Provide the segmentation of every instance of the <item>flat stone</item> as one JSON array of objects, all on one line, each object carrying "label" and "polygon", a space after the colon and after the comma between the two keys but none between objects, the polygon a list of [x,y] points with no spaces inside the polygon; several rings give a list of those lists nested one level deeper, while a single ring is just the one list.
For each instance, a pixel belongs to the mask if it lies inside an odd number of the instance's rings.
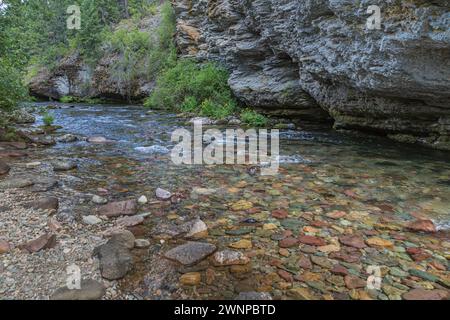
[{"label": "flat stone", "polygon": [[343,211],[333,211],[328,213],[325,215],[329,218],[334,219],[338,219],[342,218],[347,215],[347,213]]},{"label": "flat stone", "polygon": [[318,247],[318,249],[319,251],[324,253],[339,252],[340,250],[341,249],[339,245],[331,244],[329,245]]},{"label": "flat stone", "polygon": [[157,198],[163,200],[169,200],[172,196],[171,192],[168,191],[161,188],[158,188],[155,193]]},{"label": "flat stone", "polygon": [[305,288],[293,288],[289,290],[287,294],[291,297],[296,300],[305,300],[310,301],[308,300],[313,300],[317,299],[310,291],[309,289]]},{"label": "flat stone", "polygon": [[348,275],[348,270],[346,268],[339,264],[335,264],[331,270],[331,273],[336,274],[334,275],[339,275],[344,276]]},{"label": "flat stone", "polygon": [[13,179],[3,180],[5,181],[0,181],[0,190],[12,189],[29,187],[33,185],[34,183],[31,179],[25,178],[11,178]]},{"label": "flat stone", "polygon": [[[108,280],[117,280],[121,279],[132,269],[133,265],[133,258],[129,250],[124,243],[111,239],[105,244],[100,246],[95,249],[93,255],[98,256],[100,264],[100,270],[102,277]],[[134,240],[133,245],[134,247]]]},{"label": "flat stone", "polygon": [[364,280],[358,277],[350,275],[348,275],[344,277],[344,281],[346,286],[348,289],[352,289],[365,288],[367,285],[367,281]]},{"label": "flat stone", "polygon": [[92,198],[92,202],[96,204],[103,205],[108,203],[108,200],[107,199],[97,195],[94,195]]},{"label": "flat stone", "polygon": [[51,161],[51,165],[52,165],[54,171],[68,171],[77,168],[77,164],[75,162],[68,160],[63,160],[57,159],[59,160],[55,160]]},{"label": "flat stone", "polygon": [[279,242],[279,246],[282,248],[289,248],[297,246],[299,242],[298,239],[291,237],[289,237],[284,239]]},{"label": "flat stone", "polygon": [[343,236],[339,238],[340,243],[347,246],[352,247],[359,249],[362,249],[367,247],[365,243],[363,238],[359,236],[355,235],[349,235],[347,236]]},{"label": "flat stone", "polygon": [[246,239],[243,239],[236,242],[230,244],[229,247],[233,248],[234,249],[251,249],[253,246],[251,241]]},{"label": "flat stone", "polygon": [[145,239],[136,239],[135,242],[134,246],[137,248],[141,249],[150,247],[150,241],[149,241]]},{"label": "flat stone", "polygon": [[184,285],[191,286],[195,286],[200,284],[201,282],[201,274],[198,272],[190,272],[192,273],[187,273],[181,276],[180,279],[180,283]]},{"label": "flat stone", "polygon": [[164,255],[167,259],[176,261],[184,265],[188,266],[192,266],[201,261],[216,251],[216,246],[212,244],[200,242],[188,242],[180,246],[174,248],[165,253]]},{"label": "flat stone", "polygon": [[33,253],[38,252],[42,250],[54,248],[56,244],[56,236],[48,233],[47,233],[34,240],[20,246],[20,248],[27,250],[29,253]]},{"label": "flat stone", "polygon": [[45,197],[47,198],[42,198],[35,201],[29,203],[24,206],[27,208],[32,208],[38,210],[58,210],[59,206],[59,199],[55,197]]},{"label": "flat stone", "polygon": [[248,264],[251,260],[245,255],[242,252],[229,250],[223,250],[225,251],[216,252],[214,255],[214,264],[218,266],[244,265]]},{"label": "flat stone", "polygon": [[308,270],[313,268],[313,266],[309,257],[305,256],[301,256],[298,263],[299,267],[303,269],[308,269]]},{"label": "flat stone", "polygon": [[394,244],[391,241],[384,239],[376,237],[373,237],[366,240],[367,245],[377,248],[393,248]]},{"label": "flat stone", "polygon": [[66,287],[59,288],[55,292],[50,298],[50,300],[61,300],[80,301],[95,300],[99,300],[105,295],[106,289],[103,284],[97,281],[90,279],[83,279],[81,283],[80,289],[70,289]]},{"label": "flat stone", "polygon": [[253,203],[245,200],[241,200],[237,202],[236,202],[231,205],[231,210],[236,211],[243,211],[248,210],[252,208],[253,208]]},{"label": "flat stone", "polygon": [[72,134],[66,134],[56,138],[56,141],[62,143],[70,143],[75,142],[79,140],[78,137]]},{"label": "flat stone", "polygon": [[110,143],[114,141],[112,141],[107,139],[107,138],[100,136],[95,136],[93,137],[89,137],[87,140],[89,143],[98,144]]},{"label": "flat stone", "polygon": [[440,278],[434,275],[427,272],[416,269],[410,269],[409,272],[412,275],[423,279],[427,281],[433,282],[437,282],[441,279]]},{"label": "flat stone", "polygon": [[126,227],[133,227],[141,224],[144,222],[145,218],[141,216],[126,216],[128,217],[124,217],[117,219],[116,224],[117,226]]},{"label": "flat stone", "polygon": [[333,266],[333,264],[328,258],[316,256],[311,256],[311,261],[315,264],[323,268],[327,269],[331,269]]},{"label": "flat stone", "polygon": [[9,243],[5,240],[0,240],[0,254],[3,254],[9,252],[11,249],[11,247]]},{"label": "flat stone", "polygon": [[288,218],[289,214],[287,210],[283,209],[278,209],[273,211],[272,212],[272,216],[277,219],[284,219]]},{"label": "flat stone", "polygon": [[208,229],[207,225],[201,219],[197,219],[193,221],[192,221],[189,226],[189,230],[186,236],[189,238],[199,238],[203,237],[207,235]]},{"label": "flat stone", "polygon": [[431,290],[427,290],[418,288],[416,289],[410,290],[410,291],[404,294],[403,295],[403,299],[408,300],[448,300],[450,297],[449,292],[445,290],[437,290],[439,289]]},{"label": "flat stone", "polygon": [[409,230],[418,232],[433,233],[437,232],[436,226],[434,224],[431,220],[417,220],[408,224],[407,224],[406,228]]},{"label": "flat stone", "polygon": [[88,216],[83,216],[82,220],[84,221],[82,222],[88,225],[94,225],[98,224],[102,222],[102,220],[96,216],[92,215]]},{"label": "flat stone", "polygon": [[266,301],[273,300],[272,296],[269,293],[265,292],[241,292],[236,299],[236,300],[247,301]]},{"label": "flat stone", "polygon": [[99,215],[103,215],[109,217],[113,217],[124,216],[135,215],[137,212],[137,202],[134,200],[126,200],[128,201],[113,202],[106,205],[102,206],[98,209],[98,213]]},{"label": "flat stone", "polygon": [[324,246],[327,244],[326,241],[321,238],[313,236],[305,235],[301,235],[303,236],[299,236],[298,240],[302,243],[307,245],[316,246]]}]

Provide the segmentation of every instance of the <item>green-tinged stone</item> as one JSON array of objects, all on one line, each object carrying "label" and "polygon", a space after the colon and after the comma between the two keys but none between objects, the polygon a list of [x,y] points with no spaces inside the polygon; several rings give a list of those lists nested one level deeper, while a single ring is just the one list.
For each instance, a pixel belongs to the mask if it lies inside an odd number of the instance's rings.
[{"label": "green-tinged stone", "polygon": [[224,230],[217,229],[213,229],[209,231],[209,234],[212,236],[224,236],[225,234]]},{"label": "green-tinged stone", "polygon": [[249,228],[243,228],[232,230],[228,230],[225,232],[227,235],[238,236],[244,235],[252,233],[255,229],[256,228],[252,228],[248,227]]},{"label": "green-tinged stone", "polygon": [[327,293],[327,290],[325,285],[321,282],[311,281],[309,281],[305,283],[310,287],[320,291],[323,293]]},{"label": "green-tinged stone", "polygon": [[438,277],[427,272],[416,269],[410,269],[409,272],[411,275],[422,278],[422,279],[433,282],[436,282],[440,280],[439,277]]},{"label": "green-tinged stone", "polygon": [[404,277],[408,276],[408,274],[409,273],[405,272],[399,268],[395,267],[394,267],[390,269],[390,273],[392,276],[399,277],[403,278]]},{"label": "green-tinged stone", "polygon": [[304,226],[304,222],[303,222],[299,219],[285,219],[281,221],[281,224],[284,228],[289,229],[294,231],[298,231],[299,228],[303,226]]}]

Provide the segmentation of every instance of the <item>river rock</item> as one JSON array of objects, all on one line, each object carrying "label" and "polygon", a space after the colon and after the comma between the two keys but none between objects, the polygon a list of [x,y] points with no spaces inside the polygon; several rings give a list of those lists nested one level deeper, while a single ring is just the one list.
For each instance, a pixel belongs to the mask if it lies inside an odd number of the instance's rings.
[{"label": "river rock", "polygon": [[0,240],[0,254],[3,254],[9,252],[11,249],[11,245],[5,240]]},{"label": "river rock", "polygon": [[187,227],[189,228],[186,237],[191,238],[201,238],[207,236],[208,232],[208,228],[206,224],[199,218],[189,223]]},{"label": "river rock", "polygon": [[102,220],[96,216],[92,215],[88,216],[83,216],[83,218],[82,219],[85,224],[90,225],[94,225],[98,224],[102,222]]},{"label": "river rock", "polygon": [[90,279],[83,279],[81,282],[81,289],[69,289],[67,286],[57,289],[54,293],[50,298],[50,300],[63,300],[76,301],[99,300],[106,294],[106,290],[105,286],[101,283],[97,281]]},{"label": "river rock", "polygon": [[57,159],[57,160],[50,161],[54,171],[68,171],[77,168],[77,164],[74,162],[70,160]]},{"label": "river rock", "polygon": [[31,208],[39,210],[47,210],[54,211],[58,210],[59,206],[59,199],[55,197],[45,197],[47,198],[42,198],[35,201],[29,203],[24,206],[27,208]]},{"label": "river rock", "polygon": [[324,246],[327,244],[325,240],[321,238],[313,236],[305,235],[303,235],[298,238],[299,242],[307,245],[316,246]]},{"label": "river rock", "polygon": [[103,204],[107,204],[108,202],[108,200],[107,199],[97,195],[94,195],[92,198],[92,202],[96,204],[102,205]]},{"label": "river rock", "polygon": [[155,193],[157,198],[161,200],[169,200],[172,196],[171,192],[168,191],[161,188],[157,188]]},{"label": "river rock", "polygon": [[120,218],[116,221],[116,225],[122,227],[133,227],[141,224],[144,222],[145,218],[141,216],[130,216],[126,217]]},{"label": "river rock", "polygon": [[188,242],[180,246],[174,248],[170,250],[163,255],[170,260],[174,260],[184,265],[189,266],[194,265],[207,257],[216,251],[216,246],[212,244],[200,242]]},{"label": "river rock", "polygon": [[142,249],[150,247],[150,241],[149,241],[145,239],[136,239],[135,242],[134,246],[139,249]]},{"label": "river rock", "polygon": [[191,286],[195,286],[201,283],[201,274],[198,272],[190,272],[192,273],[187,273],[181,276],[180,279],[180,283],[184,285]]},{"label": "river rock", "polygon": [[364,280],[358,277],[350,275],[348,275],[344,277],[345,284],[348,289],[353,290],[351,289],[365,288],[367,285],[367,281]]},{"label": "river rock", "polygon": [[50,234],[51,233],[47,233],[34,240],[20,246],[20,248],[27,250],[29,253],[33,253],[38,252],[42,250],[54,248],[56,245],[56,235]]},{"label": "river rock", "polygon": [[419,288],[411,290],[410,291],[404,294],[403,295],[403,299],[408,300],[448,300],[450,297],[449,292],[445,290],[437,290],[439,289],[431,290],[427,290]]},{"label": "river rock", "polygon": [[216,252],[214,255],[214,264],[218,266],[244,265],[248,264],[251,260],[245,255],[242,252],[229,250],[223,250],[225,251]]},{"label": "river rock", "polygon": [[101,144],[108,143],[112,142],[112,141],[105,138],[106,137],[98,136],[93,136],[95,137],[90,137],[86,140],[90,143],[97,144]]},{"label": "river rock", "polygon": [[10,169],[9,165],[4,162],[1,159],[0,162],[0,176],[9,173]]},{"label": "river rock", "polygon": [[66,134],[62,136],[61,136],[56,139],[57,142],[64,143],[70,143],[75,142],[79,140],[78,137],[72,134]]},{"label": "river rock", "polygon": [[93,255],[98,256],[100,264],[100,270],[102,277],[108,280],[117,280],[121,279],[132,269],[133,265],[133,258],[129,250],[125,244],[119,241],[113,240],[115,239],[111,239],[105,244],[100,246],[95,249]]},{"label": "river rock", "polygon": [[245,239],[243,239],[236,242],[230,244],[229,247],[230,247],[234,249],[250,249],[253,247],[252,242],[252,241]]},{"label": "river rock", "polygon": [[31,179],[27,178],[13,178],[1,181],[0,182],[0,190],[10,189],[23,188],[30,186],[32,186],[34,183]]},{"label": "river rock", "polygon": [[125,230],[115,231],[111,236],[111,241],[114,241],[120,243],[124,245],[129,249],[133,249],[135,244],[135,238],[132,232]]},{"label": "river rock", "polygon": [[419,232],[431,233],[435,233],[437,231],[436,227],[432,221],[430,220],[417,220],[415,221],[410,223],[406,226],[408,230]]},{"label": "river rock", "polygon": [[343,236],[339,238],[340,243],[347,246],[352,247],[359,249],[362,249],[367,247],[365,243],[363,238],[359,236],[355,235],[349,235],[347,236]]},{"label": "river rock", "polygon": [[98,210],[98,214],[110,217],[126,216],[135,215],[137,212],[137,204],[136,200],[125,200],[127,201],[113,202],[108,204],[100,207]]},{"label": "river rock", "polygon": [[377,248],[392,248],[394,245],[391,241],[377,237],[373,237],[368,239],[367,238],[366,242],[369,246]]},{"label": "river rock", "polygon": [[140,205],[144,205],[148,203],[148,201],[147,197],[143,195],[144,196],[141,196],[138,200],[138,202]]}]

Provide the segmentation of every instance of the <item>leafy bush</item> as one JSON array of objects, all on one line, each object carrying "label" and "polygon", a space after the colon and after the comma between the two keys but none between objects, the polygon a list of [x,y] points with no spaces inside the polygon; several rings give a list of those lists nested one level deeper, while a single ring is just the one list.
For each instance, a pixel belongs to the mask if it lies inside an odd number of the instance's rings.
[{"label": "leafy bush", "polygon": [[236,103],[227,82],[228,80],[228,74],[226,70],[210,63],[201,66],[190,60],[180,59],[174,67],[166,69],[158,78],[156,87],[151,96],[145,102],[145,106],[157,109],[164,109],[194,112],[207,116],[219,119],[222,119],[232,114],[236,109]]},{"label": "leafy bush", "polygon": [[64,96],[59,99],[61,101],[59,102],[66,103],[73,103],[77,101],[78,100],[74,97],[70,96]]},{"label": "leafy bush", "polygon": [[241,112],[241,121],[246,124],[249,125],[257,127],[261,127],[267,125],[268,121],[268,120],[265,116],[260,114],[254,110],[248,109],[246,109]]},{"label": "leafy bush", "polygon": [[55,119],[53,115],[52,115],[47,112],[45,113],[44,113],[43,117],[43,121],[46,127],[47,126],[52,126],[54,122]]},{"label": "leafy bush", "polygon": [[9,110],[17,106],[18,102],[26,98],[26,93],[25,89],[22,84],[20,79],[21,75],[7,60],[0,57],[0,109]]}]

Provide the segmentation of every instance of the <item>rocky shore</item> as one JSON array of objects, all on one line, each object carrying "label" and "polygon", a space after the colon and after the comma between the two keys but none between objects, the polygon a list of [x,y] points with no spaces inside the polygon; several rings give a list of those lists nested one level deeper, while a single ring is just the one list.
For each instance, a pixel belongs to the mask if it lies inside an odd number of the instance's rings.
[{"label": "rocky shore", "polygon": [[[51,152],[54,147],[35,141],[52,141],[57,146],[82,141],[81,148],[97,151],[115,145],[108,137],[80,136],[74,133],[53,131],[48,134],[34,127],[21,127],[30,139],[27,143],[2,142],[0,146],[0,293],[3,299],[293,299],[417,300],[449,299],[450,277],[448,266],[450,243],[449,232],[436,227],[426,214],[443,206],[442,198],[426,202],[420,211],[403,212],[403,203],[369,199],[370,188],[363,189],[349,186],[349,180],[342,185],[326,166],[298,164],[293,168],[283,167],[278,177],[255,176],[245,165],[228,168],[199,168],[197,172],[180,176],[174,168],[169,167],[167,155],[157,155],[149,161],[137,161],[116,156],[111,161],[101,157],[103,164],[80,174],[87,166],[78,159]],[[352,180],[381,180],[384,188],[397,188],[398,180],[352,171]],[[69,290],[67,267],[78,265],[82,276],[81,290]],[[380,278],[379,287],[368,287],[368,280],[374,275]],[[98,174],[102,177],[97,184],[89,181]],[[340,177],[347,177],[351,173],[341,168]]]}]

